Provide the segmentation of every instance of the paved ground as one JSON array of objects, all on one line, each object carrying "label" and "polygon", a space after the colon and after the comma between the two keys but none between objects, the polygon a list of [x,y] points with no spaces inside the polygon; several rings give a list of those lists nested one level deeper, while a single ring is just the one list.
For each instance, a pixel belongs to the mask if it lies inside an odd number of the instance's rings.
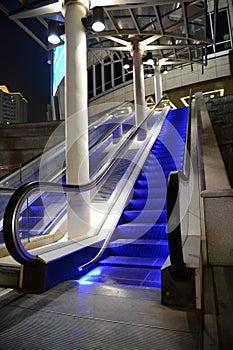
[{"label": "paved ground", "polygon": [[7,297],[1,298],[0,305],[1,320],[0,325],[0,350],[32,350],[36,349],[77,350],[112,350],[153,350],[157,349],[162,350],[194,350],[199,349],[200,312],[179,310],[163,306],[160,301],[160,289],[145,288],[114,283],[86,283],[75,281],[67,281],[40,295],[26,294],[21,294],[15,291],[10,292]]},{"label": "paved ground", "polygon": [[203,340],[203,350],[228,350],[233,348],[233,327],[232,329],[233,321],[233,266],[213,266],[204,268],[204,305]]}]

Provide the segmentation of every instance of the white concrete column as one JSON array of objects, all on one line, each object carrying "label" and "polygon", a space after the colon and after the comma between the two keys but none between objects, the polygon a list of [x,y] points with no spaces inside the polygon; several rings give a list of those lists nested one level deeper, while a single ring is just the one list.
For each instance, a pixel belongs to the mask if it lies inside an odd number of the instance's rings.
[{"label": "white concrete column", "polygon": [[134,93],[135,113],[136,125],[139,125],[142,120],[143,122],[145,115],[145,105],[146,107],[145,98],[145,91],[144,76],[144,72],[142,60],[143,50],[139,43],[135,42],[133,45],[131,55],[132,53],[133,61],[133,75]]},{"label": "white concrete column", "polygon": [[[88,138],[88,96],[87,73],[87,56],[86,33],[81,20],[86,16],[89,2],[85,0],[78,1],[70,0],[66,0],[64,5],[63,12],[65,19],[66,51],[65,98],[66,109],[65,112],[66,158],[66,169],[67,183],[74,184],[82,184],[89,182],[89,161]],[[85,234],[87,224],[89,220],[89,199],[88,194],[83,196],[79,196],[75,198],[69,194],[68,223],[68,234],[70,238]],[[81,222],[77,222],[80,218]]]},{"label": "white concrete column", "polygon": [[162,77],[160,71],[161,66],[155,64],[154,67],[154,82],[155,98],[155,102],[156,104],[161,100],[162,96]]}]

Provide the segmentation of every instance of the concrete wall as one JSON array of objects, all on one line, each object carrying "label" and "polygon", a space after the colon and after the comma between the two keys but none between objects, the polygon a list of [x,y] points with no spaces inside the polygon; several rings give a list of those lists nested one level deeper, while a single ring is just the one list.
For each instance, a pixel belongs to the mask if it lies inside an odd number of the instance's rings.
[{"label": "concrete wall", "polygon": [[[30,123],[22,124],[0,125],[0,132],[1,136],[0,145],[0,177],[5,174],[5,168],[7,171],[7,167],[12,165],[16,166],[24,163],[28,161],[43,152],[45,146],[50,136],[53,132],[60,124],[60,122],[44,122],[42,123]],[[64,132],[62,129],[60,135],[56,134],[52,139],[55,145],[62,140],[64,140]]]},{"label": "concrete wall", "polygon": [[202,168],[203,174],[202,191],[204,215],[205,236],[207,253],[207,262],[212,265],[233,265],[233,247],[232,243],[233,239],[233,189],[231,188],[224,164],[216,139],[204,100],[200,96],[195,98],[198,100],[199,110],[198,116],[199,118],[199,127],[201,150]]}]

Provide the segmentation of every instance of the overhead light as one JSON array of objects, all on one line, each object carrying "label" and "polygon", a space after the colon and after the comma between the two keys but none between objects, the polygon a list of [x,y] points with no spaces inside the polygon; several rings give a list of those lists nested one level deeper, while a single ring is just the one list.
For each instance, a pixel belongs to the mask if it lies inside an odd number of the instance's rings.
[{"label": "overhead light", "polygon": [[105,29],[104,18],[104,11],[102,7],[94,7],[93,10],[93,18],[92,29],[96,32],[100,32],[104,30]]},{"label": "overhead light", "polygon": [[128,58],[129,57],[125,57],[123,60],[123,68],[126,70],[130,68],[130,62]]},{"label": "overhead light", "polygon": [[61,34],[64,34],[64,25],[59,23],[60,22],[52,21],[48,23],[48,41],[50,44],[57,45],[61,43],[62,41],[60,37]]},{"label": "overhead light", "polygon": [[162,66],[160,72],[162,74],[167,74],[168,73],[167,68],[166,66]]},{"label": "overhead light", "polygon": [[152,68],[148,68],[150,69],[145,70],[145,76],[148,78],[152,77],[154,73],[154,70]]},{"label": "overhead light", "polygon": [[154,64],[153,55],[152,57],[152,52],[148,51],[145,58],[145,63],[149,65],[153,65]]}]

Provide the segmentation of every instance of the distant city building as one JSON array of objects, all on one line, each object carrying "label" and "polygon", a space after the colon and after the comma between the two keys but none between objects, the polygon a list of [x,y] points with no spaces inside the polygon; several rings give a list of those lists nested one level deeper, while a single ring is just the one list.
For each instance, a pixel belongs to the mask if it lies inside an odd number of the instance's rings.
[{"label": "distant city building", "polygon": [[23,123],[28,121],[28,103],[26,99],[24,98],[20,92],[9,92],[8,88],[4,85],[0,85],[0,122],[1,124],[16,123]]}]

